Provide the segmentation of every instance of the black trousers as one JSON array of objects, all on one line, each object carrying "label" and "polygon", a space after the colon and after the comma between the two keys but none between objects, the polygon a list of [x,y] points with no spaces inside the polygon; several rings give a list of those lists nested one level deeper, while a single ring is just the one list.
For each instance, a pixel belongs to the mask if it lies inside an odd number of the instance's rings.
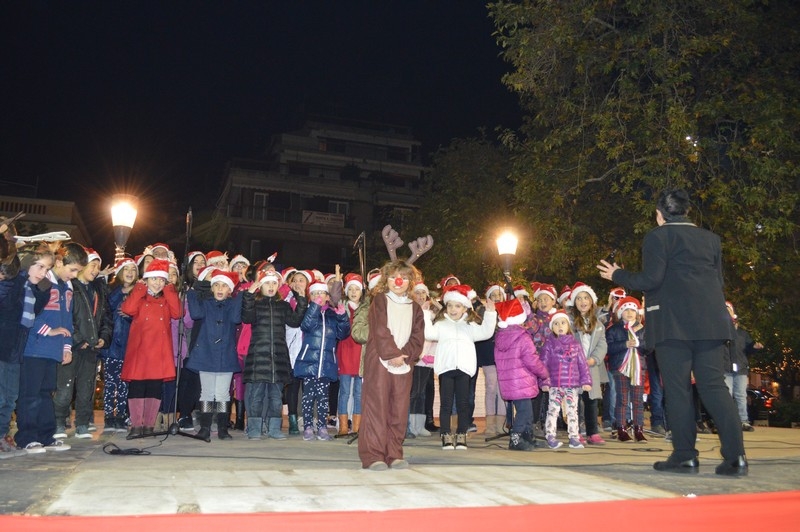
[{"label": "black trousers", "polygon": [[673,454],[671,460],[684,461],[697,457],[698,453],[695,447],[697,430],[691,380],[691,374],[694,374],[696,385],[704,406],[715,421],[721,445],[721,454],[725,460],[733,460],[745,454],[741,426],[736,405],[724,381],[723,358],[725,346],[722,341],[699,340],[693,341],[668,340],[656,345],[656,356],[663,381],[667,415],[672,433]]}]

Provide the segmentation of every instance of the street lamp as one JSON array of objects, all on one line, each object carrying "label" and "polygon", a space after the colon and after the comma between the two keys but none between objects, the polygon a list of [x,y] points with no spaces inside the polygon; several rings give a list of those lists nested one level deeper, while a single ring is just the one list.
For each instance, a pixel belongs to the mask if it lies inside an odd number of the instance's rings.
[{"label": "street lamp", "polygon": [[500,234],[496,240],[497,247],[501,262],[503,271],[507,281],[510,282],[510,275],[512,262],[517,250],[518,240],[517,236],[509,229],[506,229]]},{"label": "street lamp", "polygon": [[138,198],[132,195],[126,194],[116,194],[112,196],[111,207],[111,214],[115,245],[115,262],[123,258],[126,244],[137,215]]}]

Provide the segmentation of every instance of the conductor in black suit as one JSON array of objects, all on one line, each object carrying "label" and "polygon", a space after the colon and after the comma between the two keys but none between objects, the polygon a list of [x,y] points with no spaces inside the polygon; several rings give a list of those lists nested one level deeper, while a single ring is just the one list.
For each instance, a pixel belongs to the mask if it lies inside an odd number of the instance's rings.
[{"label": "conductor in black suit", "polygon": [[716,474],[738,476],[747,474],[748,466],[744,449],[742,431],[735,404],[725,384],[723,363],[725,343],[735,336],[724,298],[720,238],[710,231],[698,227],[688,219],[689,197],[685,190],[671,190],[660,193],[656,207],[657,226],[645,236],[642,247],[642,272],[631,272],[603,260],[597,267],[602,277],[631,290],[644,292],[646,297],[646,317],[645,337],[647,345],[654,348],[664,384],[667,418],[672,434],[673,451],[668,460],[654,463],[655,470],[683,473],[696,473],[699,467],[691,379],[692,372],[704,405],[713,418],[718,430],[723,461],[716,469]]}]

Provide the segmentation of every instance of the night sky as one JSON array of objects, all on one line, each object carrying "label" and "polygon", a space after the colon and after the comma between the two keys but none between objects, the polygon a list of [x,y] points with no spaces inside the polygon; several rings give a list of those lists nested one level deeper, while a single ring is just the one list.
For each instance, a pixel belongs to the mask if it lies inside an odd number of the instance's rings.
[{"label": "night sky", "polygon": [[515,98],[499,81],[508,67],[501,61],[485,6],[479,1],[404,1],[118,2],[7,2],[0,8],[2,51],[4,117],[0,143],[0,181],[39,184],[38,197],[78,201],[90,227],[110,226],[103,201],[113,191],[132,188],[151,208],[184,212],[189,205],[202,209],[215,204],[225,163],[232,158],[260,156],[272,134],[296,128],[306,112],[411,126],[427,154],[456,137],[475,136],[479,127],[517,127],[520,113]]}]

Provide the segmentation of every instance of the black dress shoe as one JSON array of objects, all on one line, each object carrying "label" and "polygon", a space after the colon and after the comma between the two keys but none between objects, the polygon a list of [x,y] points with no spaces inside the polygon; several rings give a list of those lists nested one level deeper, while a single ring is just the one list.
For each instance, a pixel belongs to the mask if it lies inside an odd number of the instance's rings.
[{"label": "black dress shoe", "polygon": [[734,476],[747,476],[749,468],[746,456],[742,455],[731,461],[724,461],[715,468],[715,473],[719,475]]},{"label": "black dress shoe", "polygon": [[685,461],[674,461],[669,459],[667,460],[654,463],[653,468],[658,471],[686,474],[695,474],[699,472],[699,462],[697,458],[693,458]]}]

